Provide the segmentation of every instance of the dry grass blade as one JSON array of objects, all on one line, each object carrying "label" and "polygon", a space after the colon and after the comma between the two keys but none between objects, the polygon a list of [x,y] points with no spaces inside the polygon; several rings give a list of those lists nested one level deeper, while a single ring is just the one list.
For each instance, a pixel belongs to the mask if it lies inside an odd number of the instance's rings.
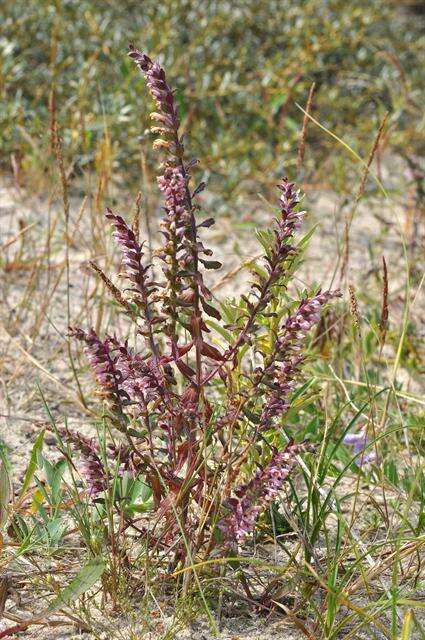
[{"label": "dry grass blade", "polygon": [[307,102],[303,119],[303,124],[298,147],[297,164],[297,172],[299,176],[301,170],[304,158],[305,150],[305,146],[307,130],[309,119],[309,115],[311,111],[313,97],[315,89],[315,83],[313,82],[310,88]]},{"label": "dry grass blade", "polygon": [[366,584],[370,584],[370,581],[377,576],[379,576],[390,567],[393,565],[394,561],[398,562],[402,559],[411,556],[420,552],[425,545],[425,537],[421,537],[416,540],[408,542],[399,549],[391,553],[384,559],[377,563],[351,584],[347,589],[347,593],[350,595],[356,593],[360,588]]},{"label": "dry grass blade", "polygon": [[92,270],[99,276],[106,286],[118,304],[125,308],[131,317],[135,317],[134,311],[129,303],[123,296],[121,292],[112,282],[106,275],[98,265],[92,261],[89,261],[89,264]]},{"label": "dry grass blade", "polygon": [[24,227],[9,240],[2,245],[0,246],[0,250],[4,250],[13,244],[20,238],[29,230],[35,226],[38,223],[34,222]]},{"label": "dry grass blade", "polygon": [[364,194],[366,183],[371,165],[379,146],[385,127],[386,123],[388,119],[389,113],[387,112],[384,117],[378,129],[374,142],[363,170],[361,182],[355,199],[354,208],[350,217],[349,226],[351,226],[352,219],[354,215],[355,209],[359,201],[360,201]]},{"label": "dry grass blade", "polygon": [[[346,275],[350,256],[350,230],[360,201],[364,194],[365,189],[368,176],[370,172],[370,168],[379,146],[388,117],[388,113],[387,112],[384,118],[380,125],[370,152],[366,162],[362,161],[363,167],[362,175],[360,185],[355,198],[353,206],[345,221],[344,236],[343,256],[340,269],[340,281],[342,281]],[[379,179],[375,177],[380,187],[384,190]]]}]

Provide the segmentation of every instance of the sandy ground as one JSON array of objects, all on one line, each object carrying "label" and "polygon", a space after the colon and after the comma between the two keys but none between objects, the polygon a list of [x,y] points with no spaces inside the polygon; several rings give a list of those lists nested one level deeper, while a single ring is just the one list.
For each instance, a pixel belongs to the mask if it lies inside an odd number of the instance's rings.
[{"label": "sandy ground", "polygon": [[[0,184],[0,245],[2,249],[2,272],[0,319],[0,437],[10,451],[14,469],[14,482],[19,485],[31,445],[46,416],[37,386],[39,384],[54,416],[58,419],[66,413],[70,423],[84,430],[90,429],[90,418],[78,402],[75,383],[69,364],[66,339],[66,279],[64,273],[63,219],[58,202],[49,203],[45,198],[19,192],[5,179]],[[417,220],[404,196],[394,194],[392,203],[370,198],[359,206],[354,217],[350,234],[350,256],[343,287],[350,281],[362,296],[378,297],[380,286],[381,255],[385,255],[389,271],[391,311],[393,318],[400,317],[403,310],[405,278],[402,233],[407,241],[407,251],[415,260],[414,283],[420,282],[421,260],[420,245],[424,238],[423,220]],[[305,206],[310,212],[305,227],[317,223],[318,227],[299,275],[299,286],[321,283],[325,286],[339,284],[338,248],[344,233],[344,222],[351,209],[329,193],[320,192],[306,199]],[[270,224],[271,214],[259,199],[242,207],[238,223],[232,222],[225,209],[213,231],[203,235],[216,248],[215,255],[226,265],[218,277],[224,280],[215,293],[217,297],[232,295],[246,287],[249,276],[246,271],[225,278],[239,263],[238,253],[246,260],[260,253],[253,232],[254,223]],[[71,203],[71,225],[73,243],[70,250],[70,302],[72,323],[85,325],[98,320],[90,293],[94,286],[94,278],[88,274],[87,260],[95,258],[102,264],[103,255],[96,255],[103,238],[94,246],[89,240],[94,218],[81,209],[82,199],[73,199]],[[304,637],[285,620],[265,621],[243,619],[228,621],[220,636],[221,640],[264,640],[271,638],[294,640]],[[88,636],[35,629],[21,637],[68,639]],[[420,318],[425,309],[424,296],[413,286],[410,296],[413,317]],[[182,640],[210,638],[207,626],[200,624],[176,636]],[[401,371],[400,378],[406,391],[421,392],[420,382]],[[55,219],[57,226],[52,235],[49,266],[46,257],[46,229]],[[130,630],[121,629],[120,638],[131,638]]]},{"label": "sandy ground", "polygon": [[[285,620],[249,620],[245,618],[241,619],[234,618],[226,621],[218,635],[212,635],[207,621],[201,621],[182,631],[173,636],[176,640],[232,640],[304,640],[305,636],[292,628],[291,623]],[[122,626],[120,631],[113,638],[119,640],[158,640],[173,628],[173,624],[168,621],[160,622],[156,626],[157,630],[152,632],[147,631],[142,635],[137,626],[129,627]],[[57,629],[44,629],[40,632],[36,630],[30,631],[21,636],[33,640],[92,640],[93,636],[88,634],[74,634],[66,630],[62,632]],[[108,633],[100,636],[104,640],[111,640],[112,636]]]}]

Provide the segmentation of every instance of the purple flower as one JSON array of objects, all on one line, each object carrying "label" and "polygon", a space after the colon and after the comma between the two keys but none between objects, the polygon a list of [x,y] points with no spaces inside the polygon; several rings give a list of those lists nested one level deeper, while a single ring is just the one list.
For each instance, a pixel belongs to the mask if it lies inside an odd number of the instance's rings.
[{"label": "purple flower", "polygon": [[196,284],[194,278],[195,270],[191,221],[191,216],[188,208],[187,191],[187,177],[184,176],[180,167],[167,167],[163,175],[158,178],[158,187],[165,197],[165,215],[161,223],[161,230],[165,239],[163,246],[156,253],[164,263],[163,270],[167,282],[162,296],[163,304],[163,312],[170,318],[168,333],[176,342],[176,323],[178,316],[178,308],[187,308],[189,302],[193,297]]},{"label": "purple flower", "polygon": [[256,299],[255,304],[243,296],[248,308],[248,316],[243,327],[240,328],[239,336],[235,344],[225,354],[226,359],[234,358],[235,354],[242,345],[250,341],[250,335],[256,331],[257,327],[255,321],[259,314],[263,313],[273,297],[273,288],[285,274],[285,264],[289,256],[297,252],[291,241],[295,232],[300,225],[305,212],[297,212],[296,208],[299,202],[297,193],[294,188],[294,184],[283,178],[278,188],[282,192],[279,199],[280,217],[274,220],[276,224],[274,230],[275,238],[270,250],[263,257],[267,274],[258,276],[251,289],[251,295]]},{"label": "purple flower", "polygon": [[229,544],[238,546],[252,531],[259,514],[272,503],[279,493],[283,485],[297,464],[296,456],[300,453],[309,449],[309,445],[305,443],[297,444],[290,442],[283,451],[274,454],[265,468],[259,470],[250,482],[239,487],[235,490],[236,498],[231,498],[226,502],[232,513],[220,522],[219,526]]},{"label": "purple flower", "polygon": [[168,210],[172,210],[176,212],[176,217],[183,213],[186,195],[186,190],[187,182],[179,167],[167,167],[165,171],[164,175],[158,177],[157,180],[159,188],[165,195],[165,206]]},{"label": "purple flower", "polygon": [[297,251],[291,242],[296,231],[300,228],[305,212],[296,210],[299,203],[298,195],[293,183],[291,183],[284,177],[278,187],[281,192],[279,200],[280,216],[276,221],[276,227],[274,231],[275,236],[275,240],[271,248],[270,255],[265,256],[266,266],[269,276],[268,288],[274,284],[282,275],[283,265],[289,256]]},{"label": "purple flower", "polygon": [[134,284],[136,292],[143,297],[149,293],[149,288],[152,286],[147,275],[151,265],[144,266],[142,261],[144,256],[143,245],[138,243],[134,233],[121,216],[114,214],[108,207],[106,216],[111,222],[115,230],[112,235],[121,249],[123,257],[122,262],[125,267],[125,273],[128,279]]},{"label": "purple flower", "polygon": [[[69,443],[72,447],[74,451],[80,454],[80,463],[79,470],[87,485],[89,498],[93,502],[108,486],[108,473],[101,458],[100,449],[98,444],[94,438],[88,438],[66,427],[59,429],[59,433],[63,441]],[[136,473],[132,453],[122,443],[118,447],[111,443],[108,443],[106,453],[114,471],[117,463],[119,464],[118,475],[122,476],[125,471],[128,471],[133,477]]]},{"label": "purple flower", "polygon": [[343,440],[344,444],[352,447],[354,454],[357,454],[360,465],[366,464],[372,462],[376,460],[376,451],[372,449],[365,453],[365,450],[369,443],[366,433],[366,428],[362,428],[359,432],[356,433],[350,432],[345,435]]},{"label": "purple flower", "polygon": [[272,418],[281,415],[289,408],[289,397],[295,385],[295,379],[304,360],[304,356],[301,354],[304,339],[313,326],[319,321],[321,308],[332,298],[340,295],[339,291],[329,291],[323,292],[319,291],[313,298],[302,300],[294,314],[288,317],[284,324],[282,333],[277,339],[274,351],[268,363],[258,374],[264,378],[263,382],[267,383],[265,404],[263,408],[261,422],[262,428],[269,427]]},{"label": "purple flower", "polygon": [[[193,338],[199,338],[204,326],[200,320],[202,316],[201,306],[207,314],[217,318],[219,314],[207,301],[212,300],[212,294],[206,286],[199,268],[199,263],[210,269],[221,267],[218,262],[201,259],[200,254],[211,255],[212,251],[204,247],[198,237],[198,226],[195,217],[195,208],[191,199],[202,189],[202,184],[191,195],[188,190],[189,171],[193,163],[184,164],[184,148],[179,132],[180,122],[172,88],[167,84],[165,72],[159,64],[130,45],[129,56],[136,62],[143,74],[150,92],[156,103],[157,111],[151,113],[151,117],[159,125],[152,128],[152,132],[162,136],[154,141],[153,147],[165,149],[168,153],[165,172],[159,180],[159,188],[165,193],[168,215],[163,228],[167,242],[164,250],[158,253],[171,266],[164,271],[169,284],[164,296],[164,311],[172,318],[165,330],[176,341],[177,306],[190,320],[182,319],[191,333],[196,323],[197,335],[193,334]],[[201,361],[200,340],[197,340],[196,348],[198,365]]]},{"label": "purple flower", "polygon": [[122,250],[123,260],[125,267],[125,274],[134,286],[132,290],[135,295],[135,302],[142,310],[142,319],[144,323],[144,327],[139,329],[141,334],[147,338],[151,349],[156,359],[159,357],[158,349],[154,337],[154,333],[155,325],[162,322],[163,318],[156,314],[154,306],[153,294],[157,291],[158,284],[151,280],[148,274],[151,264],[143,265],[143,245],[138,243],[134,233],[121,216],[113,214],[111,210],[107,208],[106,218],[110,219],[115,230],[113,236],[116,241]]},{"label": "purple flower", "polygon": [[152,358],[144,359],[138,354],[133,352],[128,346],[127,342],[122,344],[116,338],[110,337],[108,339],[116,356],[115,365],[121,376],[121,387],[126,394],[130,402],[134,402],[139,405],[145,411],[148,403],[161,397],[164,383],[164,375],[156,364]]},{"label": "purple flower", "polygon": [[99,454],[99,447],[94,439],[90,439],[78,433],[72,431],[68,428],[59,430],[62,439],[72,445],[73,449],[79,452],[81,457],[81,464],[80,468],[81,474],[87,484],[88,489],[88,493],[90,500],[94,500],[98,495],[106,489],[107,483],[107,479],[105,470]]},{"label": "purple flower", "polygon": [[92,327],[88,333],[78,328],[70,328],[70,335],[85,343],[84,351],[98,383],[112,408],[122,412],[122,400],[128,399],[128,395],[120,386],[122,379],[122,374],[116,366],[116,362],[111,353],[109,339],[102,341],[97,335]]},{"label": "purple flower", "polygon": [[278,225],[278,229],[276,233],[281,245],[295,234],[301,226],[305,213],[304,211],[296,211],[297,206],[299,203],[298,194],[294,187],[294,183],[289,182],[287,178],[283,178],[281,183],[278,185],[278,189],[282,192],[279,198],[279,205],[281,212],[281,216],[277,223]]}]

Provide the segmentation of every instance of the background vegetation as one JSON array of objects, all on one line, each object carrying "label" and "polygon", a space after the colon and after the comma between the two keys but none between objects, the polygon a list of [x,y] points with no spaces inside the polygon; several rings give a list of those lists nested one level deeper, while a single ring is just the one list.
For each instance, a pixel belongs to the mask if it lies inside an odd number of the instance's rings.
[{"label": "background vegetation", "polygon": [[[201,160],[206,175],[213,177],[218,190],[244,188],[243,181],[267,182],[296,167],[296,146],[302,115],[296,103],[305,107],[311,84],[315,83],[313,116],[360,153],[374,136],[386,112],[390,115],[381,149],[394,151],[414,161],[422,144],[418,129],[422,118],[423,74],[421,70],[423,35],[418,17],[400,9],[400,4],[382,0],[347,2],[343,0],[255,1],[243,0],[234,2],[185,0],[127,2],[123,5],[114,2],[21,0],[5,3],[0,46],[3,147],[2,166],[10,164],[10,153],[22,170],[42,174],[51,155],[49,129],[53,108],[74,176],[90,168],[102,173],[104,180],[122,184],[139,178],[141,148],[150,155],[145,135],[148,125],[143,103],[146,92],[130,61],[121,52],[133,41],[170,70],[170,81],[176,90],[184,130],[196,121],[196,132],[190,136],[190,152]],[[334,189],[345,190],[344,176],[349,167],[340,165],[328,138],[314,126],[309,135],[310,147],[304,172],[330,180]]]}]

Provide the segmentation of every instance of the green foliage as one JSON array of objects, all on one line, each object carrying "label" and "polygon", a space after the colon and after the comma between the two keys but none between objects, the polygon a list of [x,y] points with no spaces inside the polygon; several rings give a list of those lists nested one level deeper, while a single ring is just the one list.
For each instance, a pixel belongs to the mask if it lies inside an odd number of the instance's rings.
[{"label": "green foliage", "polygon": [[[140,43],[171,70],[170,81],[177,90],[176,97],[185,131],[194,120],[198,124],[188,143],[190,153],[201,159],[205,174],[229,188],[238,188],[244,180],[268,181],[296,162],[295,150],[303,116],[296,103],[305,106],[311,84],[315,81],[314,116],[325,126],[359,149],[368,147],[386,111],[390,111],[390,133],[386,146],[412,158],[420,150],[421,38],[414,19],[405,16],[386,0],[352,2],[343,0],[299,1],[282,0],[223,2],[205,2],[201,0],[128,1],[124,3],[83,1],[21,0],[9,2],[3,20],[0,52],[3,78],[1,120],[3,135],[3,162],[7,163],[10,152],[28,171],[40,170],[51,154],[49,129],[55,116],[74,175],[93,167],[106,180],[121,181],[138,177],[140,149],[150,158],[149,146],[143,143],[149,123],[140,96],[143,87],[130,61],[121,56],[129,42]],[[335,188],[340,170],[324,135],[311,124],[308,135],[311,142],[305,167],[327,180],[331,171]],[[51,108],[54,93],[55,114]]]}]

